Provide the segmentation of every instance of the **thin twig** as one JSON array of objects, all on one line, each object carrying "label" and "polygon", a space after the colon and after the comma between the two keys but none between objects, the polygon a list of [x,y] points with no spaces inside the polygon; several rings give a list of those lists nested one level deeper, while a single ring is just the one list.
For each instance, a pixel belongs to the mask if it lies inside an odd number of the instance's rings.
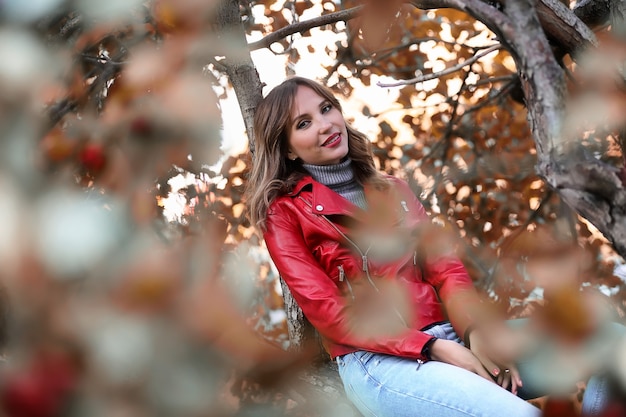
[{"label": "thin twig", "polygon": [[[369,58],[371,62],[370,66],[382,60],[391,56],[400,51],[413,46],[418,46],[422,43],[433,41],[440,44],[451,46],[458,46],[462,48],[471,49],[475,51],[481,51],[494,45],[484,46],[472,46],[462,43],[440,39],[433,37],[424,37],[422,38],[416,38],[406,42],[398,44],[392,48],[392,47],[385,48],[371,53],[368,53],[366,58]],[[364,58],[357,58],[363,61]],[[366,67],[364,64],[362,67]]]},{"label": "thin twig", "polygon": [[[424,156],[422,160],[431,157],[440,146],[444,146],[441,155],[442,162],[446,162],[446,158],[450,145],[450,139],[454,130],[454,124],[458,115],[458,111],[460,104],[461,95],[466,88],[466,81],[471,71],[466,71],[461,85],[455,99],[453,101],[452,110],[450,116],[450,120],[446,127],[443,137],[440,141],[435,144],[429,154]],[[430,191],[424,199],[429,200],[434,193],[439,183],[444,177],[443,169],[446,164],[442,163],[442,170],[436,175],[434,184]]]},{"label": "thin twig", "polygon": [[[484,100],[480,101],[475,105],[468,108],[464,111],[464,115],[466,115],[481,109],[486,106],[490,103],[499,99],[510,92],[514,87],[516,83],[515,76],[511,76],[497,77],[490,79],[485,80],[484,84],[499,78],[499,81],[503,81],[508,80],[509,82],[501,89],[494,94],[486,97]],[[471,86],[480,85],[477,83]]]},{"label": "thin twig", "polygon": [[102,55],[96,56],[83,53],[81,56],[85,61],[87,61],[103,65],[122,66],[126,63],[125,62],[119,61],[114,61],[110,58],[105,55]]},{"label": "thin twig", "polygon": [[487,84],[493,84],[503,82],[507,82],[507,86],[511,82],[515,81],[517,77],[514,73],[509,75],[499,76],[488,78],[482,79],[472,84],[467,84],[468,88],[473,88],[481,86]]},{"label": "thin twig", "polygon": [[502,48],[502,44],[496,44],[489,47],[482,52],[477,54],[463,62],[439,72],[424,75],[407,80],[390,83],[378,82],[377,85],[381,87],[395,87],[405,85],[416,84],[438,78],[453,73],[462,69],[465,67],[470,65],[477,61],[481,58],[492,52]]}]

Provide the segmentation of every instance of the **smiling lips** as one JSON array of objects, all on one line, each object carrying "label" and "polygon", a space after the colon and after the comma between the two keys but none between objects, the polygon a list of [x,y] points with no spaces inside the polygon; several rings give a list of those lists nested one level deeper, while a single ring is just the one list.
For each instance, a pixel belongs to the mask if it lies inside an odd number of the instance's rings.
[{"label": "smiling lips", "polygon": [[339,144],[341,140],[341,134],[339,133],[335,133],[327,138],[327,140],[320,146],[327,147],[333,147]]}]

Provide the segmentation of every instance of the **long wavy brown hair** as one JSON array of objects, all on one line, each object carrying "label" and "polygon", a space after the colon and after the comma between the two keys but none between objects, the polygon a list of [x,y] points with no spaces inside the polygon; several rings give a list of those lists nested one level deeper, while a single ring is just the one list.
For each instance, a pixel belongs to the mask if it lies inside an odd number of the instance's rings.
[{"label": "long wavy brown hair", "polygon": [[[293,161],[288,158],[288,141],[289,127],[292,123],[291,114],[298,87],[303,86],[310,88],[342,112],[342,106],[330,89],[313,80],[297,76],[293,76],[284,81],[269,92],[265,98],[261,100],[256,109],[254,117],[254,152],[252,156],[252,167],[248,177],[245,195],[249,220],[261,232],[265,230],[265,222],[269,206],[278,196],[289,193],[299,179],[308,174],[299,158]],[[388,183],[375,166],[370,142],[366,135],[356,130],[346,123],[348,136],[348,157],[352,159],[352,165],[357,180],[363,187],[367,184],[376,188],[385,188]]]}]

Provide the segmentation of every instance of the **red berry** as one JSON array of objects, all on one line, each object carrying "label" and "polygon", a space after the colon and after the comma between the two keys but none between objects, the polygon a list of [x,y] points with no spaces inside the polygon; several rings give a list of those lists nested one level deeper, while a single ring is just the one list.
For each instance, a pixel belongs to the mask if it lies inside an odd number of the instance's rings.
[{"label": "red berry", "polygon": [[79,160],[82,166],[90,173],[95,174],[99,174],[104,168],[106,164],[106,156],[105,151],[102,145],[93,143],[87,143],[81,150],[79,154]]},{"label": "red berry", "polygon": [[33,372],[27,372],[10,377],[5,380],[1,398],[2,404],[2,408],[8,417],[53,417],[58,411],[58,400],[57,395],[54,391],[49,389],[39,375]]},{"label": "red berry", "polygon": [[70,359],[62,355],[54,354],[42,354],[34,358],[26,368],[7,375],[3,379],[0,394],[0,404],[6,417],[53,417],[58,416],[69,397],[76,386],[78,374],[75,366]]}]

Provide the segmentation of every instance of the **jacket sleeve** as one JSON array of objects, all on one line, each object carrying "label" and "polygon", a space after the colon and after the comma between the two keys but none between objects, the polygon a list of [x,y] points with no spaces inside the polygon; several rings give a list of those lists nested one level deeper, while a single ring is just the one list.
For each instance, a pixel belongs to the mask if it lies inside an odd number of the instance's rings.
[{"label": "jacket sleeve", "polygon": [[413,203],[417,208],[426,223],[427,236],[421,235],[422,242],[418,245],[427,253],[422,258],[423,278],[435,288],[444,306],[447,315],[456,332],[461,338],[465,338],[467,331],[474,327],[475,323],[486,311],[470,276],[462,262],[454,253],[451,240],[447,240],[445,233],[435,228],[430,228],[430,221],[426,212],[418,198],[413,194]]},{"label": "jacket sleeve", "polygon": [[405,327],[391,334],[368,337],[353,331],[350,321],[350,307],[338,287],[319,264],[306,244],[298,221],[289,209],[280,206],[268,215],[264,237],[269,253],[282,278],[288,286],[294,298],[307,318],[322,336],[336,344],[353,347],[358,349],[416,359],[426,359],[422,354],[423,347],[433,337],[420,331]]},{"label": "jacket sleeve", "polygon": [[435,287],[444,306],[447,315],[457,334],[467,342],[466,338],[470,330],[475,327],[478,320],[484,313],[484,307],[470,277],[460,259],[453,256],[449,255],[425,261],[424,272],[425,279]]}]

